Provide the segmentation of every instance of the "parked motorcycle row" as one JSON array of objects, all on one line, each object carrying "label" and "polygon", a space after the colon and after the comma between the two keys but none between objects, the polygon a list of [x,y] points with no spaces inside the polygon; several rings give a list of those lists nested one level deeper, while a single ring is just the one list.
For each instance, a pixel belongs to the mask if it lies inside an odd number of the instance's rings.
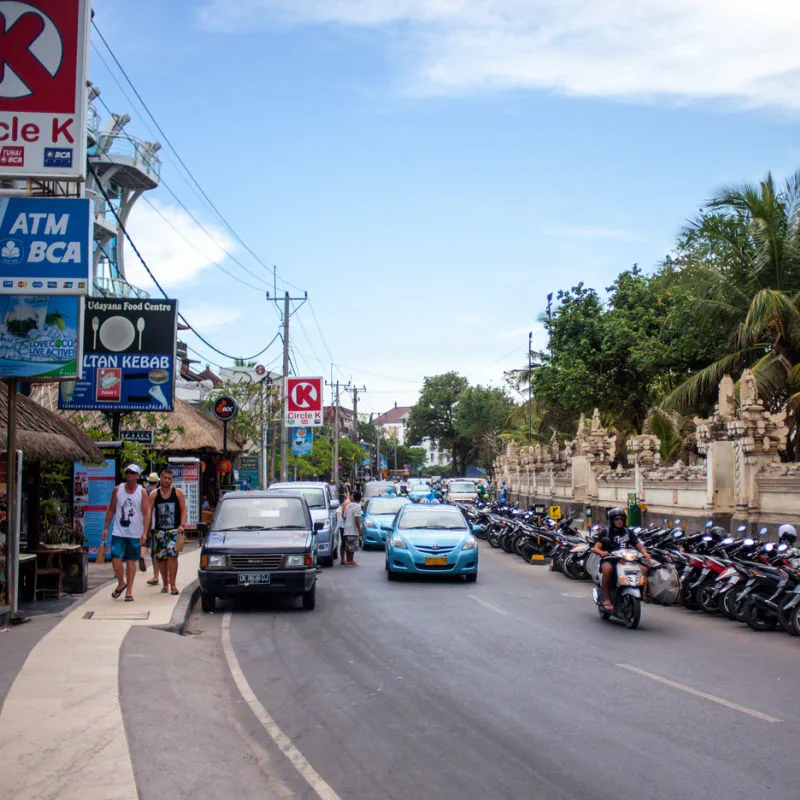
[{"label": "parked motorcycle row", "polygon": [[679,526],[638,528],[633,529],[651,557],[649,563],[635,550],[622,550],[613,554],[615,567],[612,592],[613,612],[604,607],[600,578],[600,557],[591,551],[602,526],[596,526],[588,533],[577,531],[570,517],[559,522],[506,506],[464,506],[465,513],[472,524],[474,535],[492,546],[517,555],[527,562],[538,557],[551,560],[550,568],[574,580],[592,580],[595,584],[593,598],[602,617],[618,617],[630,628],[638,627],[642,601],[666,605],[682,605],[689,610],[726,616],[757,631],[769,631],[780,628],[792,635],[800,636],[800,551],[795,547],[797,535],[793,525],[780,525],[778,541],[765,541],[766,528],[755,537],[748,536],[744,525],[733,535],[709,522],[702,531],[690,533]]}]

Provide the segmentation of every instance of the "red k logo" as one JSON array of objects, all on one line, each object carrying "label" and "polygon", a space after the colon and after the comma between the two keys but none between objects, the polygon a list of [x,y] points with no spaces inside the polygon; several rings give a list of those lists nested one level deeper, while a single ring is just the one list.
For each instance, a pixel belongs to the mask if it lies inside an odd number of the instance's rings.
[{"label": "red k logo", "polygon": [[79,0],[31,0],[27,3],[16,0],[0,0],[0,110],[51,113],[75,113],[74,101],[77,65]]},{"label": "red k logo", "polygon": [[307,410],[317,406],[318,395],[316,387],[310,383],[298,383],[292,388],[291,399],[293,407],[302,410]]}]

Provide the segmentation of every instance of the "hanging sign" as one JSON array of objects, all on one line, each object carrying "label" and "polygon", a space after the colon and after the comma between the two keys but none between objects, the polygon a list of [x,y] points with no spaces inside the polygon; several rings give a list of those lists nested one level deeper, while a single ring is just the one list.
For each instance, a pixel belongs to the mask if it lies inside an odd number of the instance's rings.
[{"label": "hanging sign", "polygon": [[0,177],[84,180],[86,175],[86,155],[88,98],[87,94],[90,0],[0,0]]},{"label": "hanging sign", "polygon": [[136,300],[87,298],[83,328],[83,378],[73,384],[62,384],[58,408],[66,410],[97,410],[105,412],[169,412],[173,410],[174,392],[177,300]]},{"label": "hanging sign", "polygon": [[217,418],[223,422],[228,422],[234,418],[238,412],[238,405],[233,397],[227,396],[221,396],[215,400],[212,407],[212,411]]},{"label": "hanging sign", "polygon": [[310,427],[323,426],[323,406],[322,377],[288,377],[286,390],[287,394],[286,410],[285,414],[287,427]]},{"label": "hanging sign", "polygon": [[26,381],[75,379],[79,374],[80,358],[81,298],[74,296],[20,296],[0,294],[0,377],[15,378]]},{"label": "hanging sign", "polygon": [[291,429],[292,453],[297,456],[311,456],[313,449],[313,428],[302,427]]},{"label": "hanging sign", "polygon": [[92,255],[92,218],[90,201],[81,199],[22,198],[0,198],[0,284],[3,294],[28,294],[35,293],[78,295],[88,293],[90,262]]}]

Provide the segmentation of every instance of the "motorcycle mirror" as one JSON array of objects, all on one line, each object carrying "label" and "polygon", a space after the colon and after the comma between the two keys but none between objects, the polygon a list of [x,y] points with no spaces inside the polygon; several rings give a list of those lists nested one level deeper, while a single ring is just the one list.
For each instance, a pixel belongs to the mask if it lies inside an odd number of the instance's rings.
[{"label": "motorcycle mirror", "polygon": [[681,521],[680,519],[676,519],[675,521],[674,519],[673,527],[678,527],[681,525]]},{"label": "motorcycle mirror", "polygon": [[740,525],[737,529],[738,532],[742,532],[746,531],[746,525]]},{"label": "motorcycle mirror", "polygon": [[633,529],[633,532],[638,535],[642,530],[641,526],[638,526]]},{"label": "motorcycle mirror", "polygon": [[712,521],[710,520],[706,522],[705,526],[707,529],[712,527],[713,525]]},{"label": "motorcycle mirror", "polygon": [[672,534],[674,538],[679,538],[683,535],[682,532],[683,531],[676,531]]},{"label": "motorcycle mirror", "polygon": [[747,538],[743,540],[743,544],[744,546],[749,547],[753,545],[755,541],[751,538]]},{"label": "motorcycle mirror", "polygon": [[767,530],[769,530],[765,527],[762,527],[759,531],[759,535],[762,536],[767,534]]}]

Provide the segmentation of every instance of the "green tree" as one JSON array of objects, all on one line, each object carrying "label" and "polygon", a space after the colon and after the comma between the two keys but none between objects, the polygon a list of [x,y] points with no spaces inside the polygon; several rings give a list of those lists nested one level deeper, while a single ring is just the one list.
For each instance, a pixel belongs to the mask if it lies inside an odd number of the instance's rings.
[{"label": "green tree", "polygon": [[472,461],[476,459],[481,466],[490,466],[499,452],[498,440],[500,435],[507,427],[514,404],[502,389],[478,386],[465,388],[459,396],[455,412],[454,423],[465,468]]},{"label": "green tree", "polygon": [[435,442],[439,448],[446,448],[451,450],[454,464],[458,467],[466,466],[459,461],[458,436],[454,421],[455,409],[459,396],[468,386],[467,380],[455,372],[449,372],[425,378],[420,398],[410,411],[407,432],[407,437],[410,442],[418,443],[427,437]]}]

